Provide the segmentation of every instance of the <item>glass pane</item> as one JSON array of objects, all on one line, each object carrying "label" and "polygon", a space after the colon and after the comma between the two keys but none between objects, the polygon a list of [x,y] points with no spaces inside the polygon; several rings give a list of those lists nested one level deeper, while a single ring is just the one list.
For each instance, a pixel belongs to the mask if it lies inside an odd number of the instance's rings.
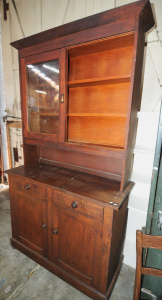
[{"label": "glass pane", "polygon": [[26,66],[27,84],[27,100],[28,122],[28,131],[33,132],[55,134],[59,134],[59,61],[57,58],[56,60],[50,61],[43,63],[31,64]]}]

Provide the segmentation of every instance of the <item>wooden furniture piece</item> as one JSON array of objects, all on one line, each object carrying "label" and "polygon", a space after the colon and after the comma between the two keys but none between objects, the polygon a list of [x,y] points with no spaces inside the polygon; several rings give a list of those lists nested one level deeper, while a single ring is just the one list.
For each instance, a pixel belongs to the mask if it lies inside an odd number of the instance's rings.
[{"label": "wooden furniture piece", "polygon": [[122,262],[122,253],[127,216],[127,206],[128,196],[133,185],[130,181],[131,168],[137,121],[137,112],[140,106],[140,92],[143,56],[145,41],[145,33],[154,25],[154,21],[149,1],[143,0],[58,27],[12,43],[12,46],[19,50],[24,149],[24,158],[25,166],[8,171],[10,183],[12,230],[11,244],[18,249],[51,271],[94,299],[108,299],[110,295]]},{"label": "wooden furniture piece", "polygon": [[162,250],[162,236],[157,236],[147,235],[143,234],[141,230],[137,230],[136,235],[136,251],[137,255],[136,268],[136,272],[135,283],[133,300],[138,300],[140,299],[141,285],[141,279],[142,275],[158,276],[158,277],[162,278],[162,270],[153,268],[145,267],[143,267],[142,262],[142,258],[143,248],[152,248]]}]

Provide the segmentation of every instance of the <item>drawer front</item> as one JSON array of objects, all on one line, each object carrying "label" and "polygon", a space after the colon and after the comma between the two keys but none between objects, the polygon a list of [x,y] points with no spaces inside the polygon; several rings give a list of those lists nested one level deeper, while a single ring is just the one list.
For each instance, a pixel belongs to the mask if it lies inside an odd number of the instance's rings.
[{"label": "drawer front", "polygon": [[27,194],[39,197],[40,198],[46,200],[46,187],[42,185],[35,183],[26,178],[15,178],[14,176],[13,181],[13,182],[15,189],[19,190],[26,193]]},{"label": "drawer front", "polygon": [[92,217],[103,220],[104,209],[103,207],[92,203],[83,198],[76,197],[72,195],[67,194],[60,191],[54,190],[53,191],[53,201],[58,204],[62,206],[66,206],[68,208],[73,210],[77,212],[82,212],[80,213],[86,214]]}]

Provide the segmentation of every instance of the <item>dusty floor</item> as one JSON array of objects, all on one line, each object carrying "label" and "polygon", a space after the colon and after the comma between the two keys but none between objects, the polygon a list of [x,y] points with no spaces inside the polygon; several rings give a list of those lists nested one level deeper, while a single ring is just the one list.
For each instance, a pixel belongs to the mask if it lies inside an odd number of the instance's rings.
[{"label": "dusty floor", "polygon": [[[10,210],[8,189],[7,189],[0,192],[0,299],[2,300],[7,299],[30,300],[34,299],[45,300],[88,300],[89,298],[54,275],[52,274],[18,251],[10,246],[11,229],[10,216]],[[110,299],[111,300],[130,300],[133,298],[134,278],[135,271],[133,268],[123,265],[123,266]]]}]

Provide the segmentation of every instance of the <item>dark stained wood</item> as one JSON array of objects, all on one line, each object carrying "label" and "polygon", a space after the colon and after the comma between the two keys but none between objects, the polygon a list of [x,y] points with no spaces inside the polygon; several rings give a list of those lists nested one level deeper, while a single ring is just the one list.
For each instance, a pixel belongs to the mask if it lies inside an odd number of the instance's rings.
[{"label": "dark stained wood", "polygon": [[134,32],[135,24],[135,20],[130,18],[131,19],[120,21],[115,23],[114,27],[114,23],[106,25],[101,26],[98,28],[94,28],[79,32],[66,36],[46,42],[42,43],[41,46],[37,45],[25,48],[19,50],[20,52],[20,57],[24,57],[35,54],[66,47],[70,47],[75,44],[78,44],[87,42],[92,41],[95,39],[105,38],[105,37],[109,36],[122,34],[123,32],[127,33],[133,30]]},{"label": "dark stained wood", "polygon": [[[95,205],[93,203],[86,200],[81,197],[82,198],[72,195],[68,194],[67,193],[65,198],[65,193],[63,193],[60,191],[53,190],[53,202],[61,206],[66,207],[69,209],[73,210],[72,211],[84,213],[86,215],[88,215],[102,220],[103,219],[104,211],[103,207]],[[72,203],[76,203],[76,207],[74,208],[72,207]]]},{"label": "dark stained wood", "polygon": [[136,24],[136,30],[134,44],[134,49],[132,67],[132,73],[131,77],[130,90],[128,107],[128,115],[126,129],[125,147],[126,155],[125,160],[123,160],[122,180],[121,183],[121,190],[123,190],[127,183],[130,178],[131,173],[131,169],[133,157],[132,148],[134,147],[135,143],[136,136],[137,120],[137,112],[139,111],[140,107],[141,85],[142,69],[143,63],[144,47],[145,39],[145,35],[143,31],[141,22],[137,21]]},{"label": "dark stained wood", "polygon": [[[29,179],[25,178],[15,177],[14,180],[13,184],[15,189],[18,190],[22,191],[27,195],[32,195],[38,197],[42,199],[46,199],[46,187],[43,185],[36,184],[32,182]],[[41,194],[40,192],[41,190]]]},{"label": "dark stained wood", "polygon": [[141,13],[141,17],[144,29],[147,31],[154,25],[154,20],[149,0],[143,0],[141,1],[137,2],[113,9],[108,12],[105,12],[94,15],[83,19],[72,22],[67,25],[66,24],[34,35],[18,41],[10,43],[11,45],[17,49],[21,49],[27,47],[39,44],[71,34],[79,31],[83,31],[91,28],[95,28],[102,25],[114,23],[120,20],[127,20],[128,18],[132,18],[137,19]]},{"label": "dark stained wood", "polygon": [[18,191],[14,193],[15,210],[14,215],[15,221],[17,225],[16,228],[16,235],[18,240],[23,244],[34,250],[42,255],[47,256],[46,250],[47,244],[46,236],[47,234],[46,230],[47,230],[46,226],[47,222],[46,207],[46,200],[41,200],[35,196],[34,197],[23,192]]},{"label": "dark stained wood", "polygon": [[[154,24],[150,1],[142,0],[127,5],[58,27],[12,43],[11,45],[19,50],[22,117],[24,157],[25,165],[5,172],[9,174],[10,188],[12,232],[11,244],[16,248],[40,264],[90,297],[96,300],[105,300],[109,299],[120,269],[123,257],[122,253],[127,219],[127,210],[128,197],[134,184],[129,182],[135,137],[136,133],[137,115],[140,105],[140,90],[145,34]],[[43,70],[43,62],[49,62],[55,59],[59,60],[59,77],[54,75],[58,70],[51,68],[44,82],[40,70],[26,72],[26,65],[39,63]],[[45,91],[46,95],[33,96],[37,87]],[[31,80],[27,83],[28,73]],[[160,272],[154,271],[155,276]],[[159,242],[154,242],[157,247]]]},{"label": "dark stained wood", "polygon": [[120,181],[121,179],[121,175],[122,161],[120,158],[113,156],[104,157],[102,156],[95,156],[90,154],[84,155],[83,154],[79,152],[75,152],[75,156],[74,153],[70,151],[66,151],[59,149],[54,149],[48,148],[44,147],[46,148],[41,148],[41,155],[40,153],[41,158],[47,161],[48,162],[47,160],[52,161],[58,162],[67,167],[69,166],[72,170],[74,168],[79,170],[79,169],[86,173],[95,174],[112,179],[114,179]]},{"label": "dark stained wood", "polygon": [[[4,172],[12,175],[16,177],[15,181],[17,185],[17,183],[20,178],[20,182],[31,185],[35,188],[33,192],[39,191],[41,184],[45,184],[46,186],[50,186],[54,188],[58,188],[67,193],[74,193],[74,197],[80,196],[85,197],[93,202],[97,203],[101,205],[107,205],[112,208],[118,210],[121,206],[123,202],[130,192],[134,184],[130,183],[123,193],[120,192],[120,183],[114,180],[112,180],[72,170],[59,167],[41,163],[36,163],[27,167],[21,166]],[[25,191],[26,193],[31,192],[31,188],[30,190]],[[43,192],[43,188],[41,193],[44,199]],[[24,186],[22,183],[22,188],[24,191]],[[39,184],[36,189],[35,185]]]},{"label": "dark stained wood", "polygon": [[82,143],[72,143],[68,142],[64,143],[58,143],[41,140],[34,141],[36,140],[33,139],[25,138],[25,144],[29,145],[33,145],[37,144],[37,145],[55,149],[65,150],[75,152],[79,152],[87,154],[91,154],[97,156],[111,157],[114,158],[118,159],[122,159],[124,155],[123,147],[114,147],[103,145],[99,145],[89,144],[89,145]]},{"label": "dark stained wood", "polygon": [[136,271],[135,282],[134,291],[133,300],[139,300],[141,289],[141,280],[142,274],[150,275],[153,276],[157,276],[161,278],[162,278],[162,270],[157,269],[153,268],[145,267],[142,266],[142,258],[143,248],[153,248],[162,250],[162,236],[157,236],[147,235],[143,234],[141,230],[137,230],[136,233],[136,254],[137,258],[136,263]]},{"label": "dark stained wood", "polygon": [[107,283],[108,285],[109,286],[117,268],[122,257],[124,242],[123,237],[125,237],[125,233],[127,220],[128,210],[127,206],[128,204],[128,197],[124,202],[118,214],[114,211],[112,230],[111,249],[109,267],[109,274]]}]

